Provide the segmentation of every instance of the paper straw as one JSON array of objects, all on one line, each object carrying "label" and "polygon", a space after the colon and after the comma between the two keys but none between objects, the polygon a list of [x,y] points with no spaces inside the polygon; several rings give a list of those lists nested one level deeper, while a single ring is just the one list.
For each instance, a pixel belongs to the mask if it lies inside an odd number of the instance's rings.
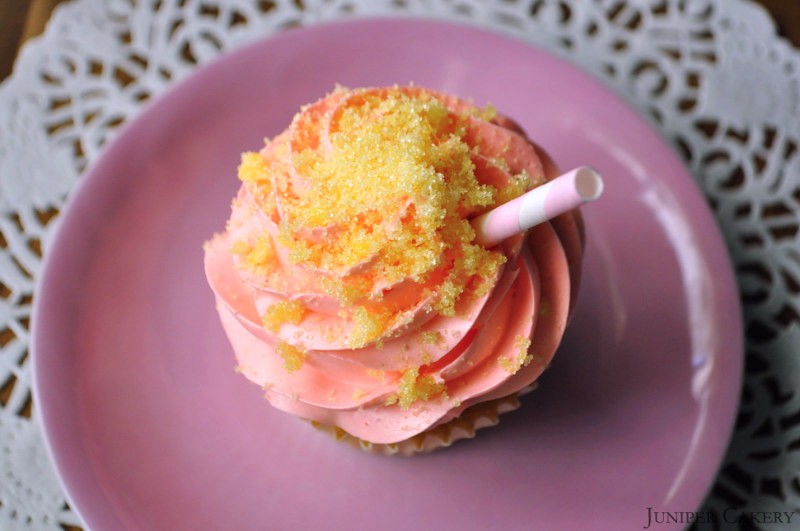
[{"label": "paper straw", "polygon": [[584,166],[572,170],[472,220],[472,225],[476,232],[476,242],[486,247],[492,247],[505,239],[575,208],[586,202],[596,199],[602,194],[604,184],[600,175],[592,169]]}]

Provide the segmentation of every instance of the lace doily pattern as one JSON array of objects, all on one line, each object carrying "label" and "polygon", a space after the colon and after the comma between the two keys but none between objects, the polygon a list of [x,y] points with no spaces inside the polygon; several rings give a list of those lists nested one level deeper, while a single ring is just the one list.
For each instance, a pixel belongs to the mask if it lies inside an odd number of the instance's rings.
[{"label": "lace doily pattern", "polygon": [[[68,507],[44,451],[31,396],[29,325],[35,280],[58,213],[83,171],[121,124],[132,117],[153,96],[204,63],[244,43],[293,27],[349,17],[394,14],[450,19],[499,30],[548,49],[600,78],[642,112],[673,144],[699,182],[722,227],[737,272],[746,329],[746,371],[739,416],[729,452],[702,510],[718,514],[733,507],[738,513],[800,510],[800,392],[800,360],[796,357],[800,337],[800,53],[775,36],[775,28],[763,10],[743,0],[497,0],[326,0],[78,0],[58,8],[43,38],[24,47],[13,76],[0,87],[0,423],[0,529],[60,529],[81,524]],[[755,530],[760,525],[744,518],[735,526]]]}]

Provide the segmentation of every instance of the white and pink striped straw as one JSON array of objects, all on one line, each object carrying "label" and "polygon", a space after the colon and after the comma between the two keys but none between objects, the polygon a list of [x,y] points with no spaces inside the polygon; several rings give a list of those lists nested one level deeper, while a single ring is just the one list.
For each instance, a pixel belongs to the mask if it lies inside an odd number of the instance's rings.
[{"label": "white and pink striped straw", "polygon": [[476,242],[486,247],[492,247],[507,238],[554,218],[587,202],[597,199],[602,193],[604,184],[601,176],[591,168],[584,166],[572,170],[484,214],[473,219],[471,223],[476,232]]}]

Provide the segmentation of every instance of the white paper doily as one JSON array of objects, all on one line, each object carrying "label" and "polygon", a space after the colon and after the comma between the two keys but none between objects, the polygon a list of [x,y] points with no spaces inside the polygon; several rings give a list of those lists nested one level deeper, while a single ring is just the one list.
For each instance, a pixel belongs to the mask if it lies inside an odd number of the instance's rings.
[{"label": "white paper doily", "polygon": [[[543,47],[596,75],[649,118],[677,149],[700,184],[721,225],[736,268],[747,331],[746,374],[736,429],[726,458],[702,510],[715,513],[720,523],[727,508],[739,514],[800,510],[800,254],[800,53],[776,36],[774,26],[762,8],[743,0],[226,0],[77,0],[58,7],[44,35],[24,47],[12,76],[0,86],[0,436],[0,529],[46,530],[81,524],[67,504],[46,454],[32,407],[29,344],[29,323],[35,280],[59,210],[83,171],[120,124],[134,116],[147,100],[207,61],[242,44],[294,26],[359,16],[398,14],[449,19],[498,30]],[[781,529],[783,524],[755,524],[745,518],[737,523],[695,525],[699,529]]]}]

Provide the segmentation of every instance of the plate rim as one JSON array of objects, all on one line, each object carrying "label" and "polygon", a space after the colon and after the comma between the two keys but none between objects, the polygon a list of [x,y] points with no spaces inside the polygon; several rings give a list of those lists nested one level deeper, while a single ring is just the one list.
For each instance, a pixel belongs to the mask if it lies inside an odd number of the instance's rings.
[{"label": "plate rim", "polygon": [[[286,39],[296,39],[329,28],[340,31],[344,27],[385,23],[415,25],[443,26],[463,32],[490,35],[494,38],[530,48],[555,60],[591,79],[609,96],[634,112],[671,152],[683,169],[696,194],[701,200],[711,222],[707,228],[721,244],[728,269],[719,273],[726,278],[722,281],[733,294],[738,294],[733,263],[718,220],[705,200],[700,186],[664,133],[656,125],[651,118],[637,109],[600,77],[578,66],[567,58],[518,36],[502,32],[493,28],[447,18],[402,16],[360,16],[332,21],[321,21],[263,36],[224,52],[207,63],[200,65],[156,95],[124,122],[84,171],[69,193],[54,226],[49,247],[43,254],[41,266],[34,284],[29,341],[35,414],[41,428],[47,454],[71,509],[88,525],[97,515],[87,518],[83,502],[76,502],[74,487],[80,480],[67,478],[64,469],[64,449],[58,449],[54,443],[58,420],[52,406],[37,398],[48,395],[43,383],[41,344],[43,340],[42,316],[50,304],[44,294],[54,290],[50,285],[59,277],[57,259],[61,255],[69,256],[63,235],[71,224],[77,223],[92,194],[90,189],[101,185],[107,180],[103,168],[114,161],[114,154],[149,116],[155,115],[181,93],[185,88],[199,83],[238,55],[247,54],[270,43],[275,44]],[[744,327],[740,317],[733,341],[737,342],[736,358],[740,361],[735,381],[730,385],[736,392],[732,407],[733,412],[728,423],[730,428],[723,438],[728,446],[735,426],[736,412],[739,408],[741,386],[743,381]],[[716,471],[705,488],[705,493],[698,501],[698,507],[714,483],[726,454],[725,450],[717,456]],[[734,297],[736,308],[732,310],[742,316],[742,309],[738,297]]]}]

